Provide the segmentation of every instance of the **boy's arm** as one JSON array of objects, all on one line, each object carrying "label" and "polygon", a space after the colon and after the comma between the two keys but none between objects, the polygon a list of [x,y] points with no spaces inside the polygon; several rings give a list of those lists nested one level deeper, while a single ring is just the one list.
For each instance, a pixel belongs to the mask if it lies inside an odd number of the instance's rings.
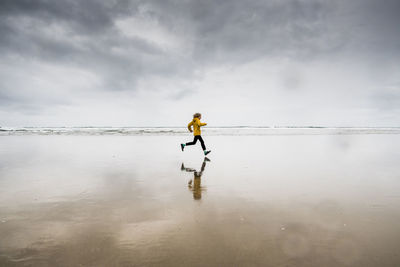
[{"label": "boy's arm", "polygon": [[201,123],[200,121],[199,125],[202,126],[204,126],[208,124],[206,123]]},{"label": "boy's arm", "polygon": [[192,132],[192,128],[193,122],[192,120],[188,125],[188,129],[191,133]]}]

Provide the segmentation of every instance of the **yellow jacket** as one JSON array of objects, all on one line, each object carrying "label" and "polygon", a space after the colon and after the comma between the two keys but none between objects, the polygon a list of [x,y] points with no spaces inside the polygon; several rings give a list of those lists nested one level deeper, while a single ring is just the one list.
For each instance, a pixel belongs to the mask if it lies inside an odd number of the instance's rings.
[{"label": "yellow jacket", "polygon": [[200,127],[203,126],[207,125],[207,123],[201,123],[199,119],[198,118],[194,118],[188,125],[188,130],[191,131],[192,131],[192,127],[191,129],[192,125],[194,129],[193,134],[194,132],[194,136],[201,135],[201,131]]}]

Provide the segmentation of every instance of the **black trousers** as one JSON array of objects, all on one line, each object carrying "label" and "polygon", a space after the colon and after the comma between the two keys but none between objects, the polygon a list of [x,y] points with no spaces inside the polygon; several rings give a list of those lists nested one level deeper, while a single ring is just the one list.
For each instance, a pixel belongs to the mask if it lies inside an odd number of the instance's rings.
[{"label": "black trousers", "polygon": [[193,145],[195,145],[198,139],[200,142],[203,150],[206,150],[206,147],[202,138],[201,135],[196,135],[195,137],[194,135],[194,140],[191,142],[186,143],[186,146]]}]

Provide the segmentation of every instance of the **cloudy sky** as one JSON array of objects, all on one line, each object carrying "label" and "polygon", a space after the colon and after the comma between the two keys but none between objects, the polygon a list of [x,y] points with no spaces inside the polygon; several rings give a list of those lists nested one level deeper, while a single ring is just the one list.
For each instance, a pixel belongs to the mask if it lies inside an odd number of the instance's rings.
[{"label": "cloudy sky", "polygon": [[82,1],[64,0],[1,0],[0,5],[0,126],[185,126],[194,112],[202,112],[204,121],[214,126],[245,125],[394,126],[400,126],[400,0],[341,0],[333,1],[311,0],[178,0],[141,1],[137,0]]}]

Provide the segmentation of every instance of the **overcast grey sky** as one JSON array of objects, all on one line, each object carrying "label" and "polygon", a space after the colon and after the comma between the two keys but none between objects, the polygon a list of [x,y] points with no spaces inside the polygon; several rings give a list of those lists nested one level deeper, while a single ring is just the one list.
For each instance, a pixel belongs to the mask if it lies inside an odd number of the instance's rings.
[{"label": "overcast grey sky", "polygon": [[185,126],[194,112],[202,112],[203,120],[214,126],[245,125],[395,126],[400,126],[400,0],[344,0],[332,1],[310,0],[187,0],[131,1],[59,0],[55,1],[1,0],[0,5],[0,126]]}]

